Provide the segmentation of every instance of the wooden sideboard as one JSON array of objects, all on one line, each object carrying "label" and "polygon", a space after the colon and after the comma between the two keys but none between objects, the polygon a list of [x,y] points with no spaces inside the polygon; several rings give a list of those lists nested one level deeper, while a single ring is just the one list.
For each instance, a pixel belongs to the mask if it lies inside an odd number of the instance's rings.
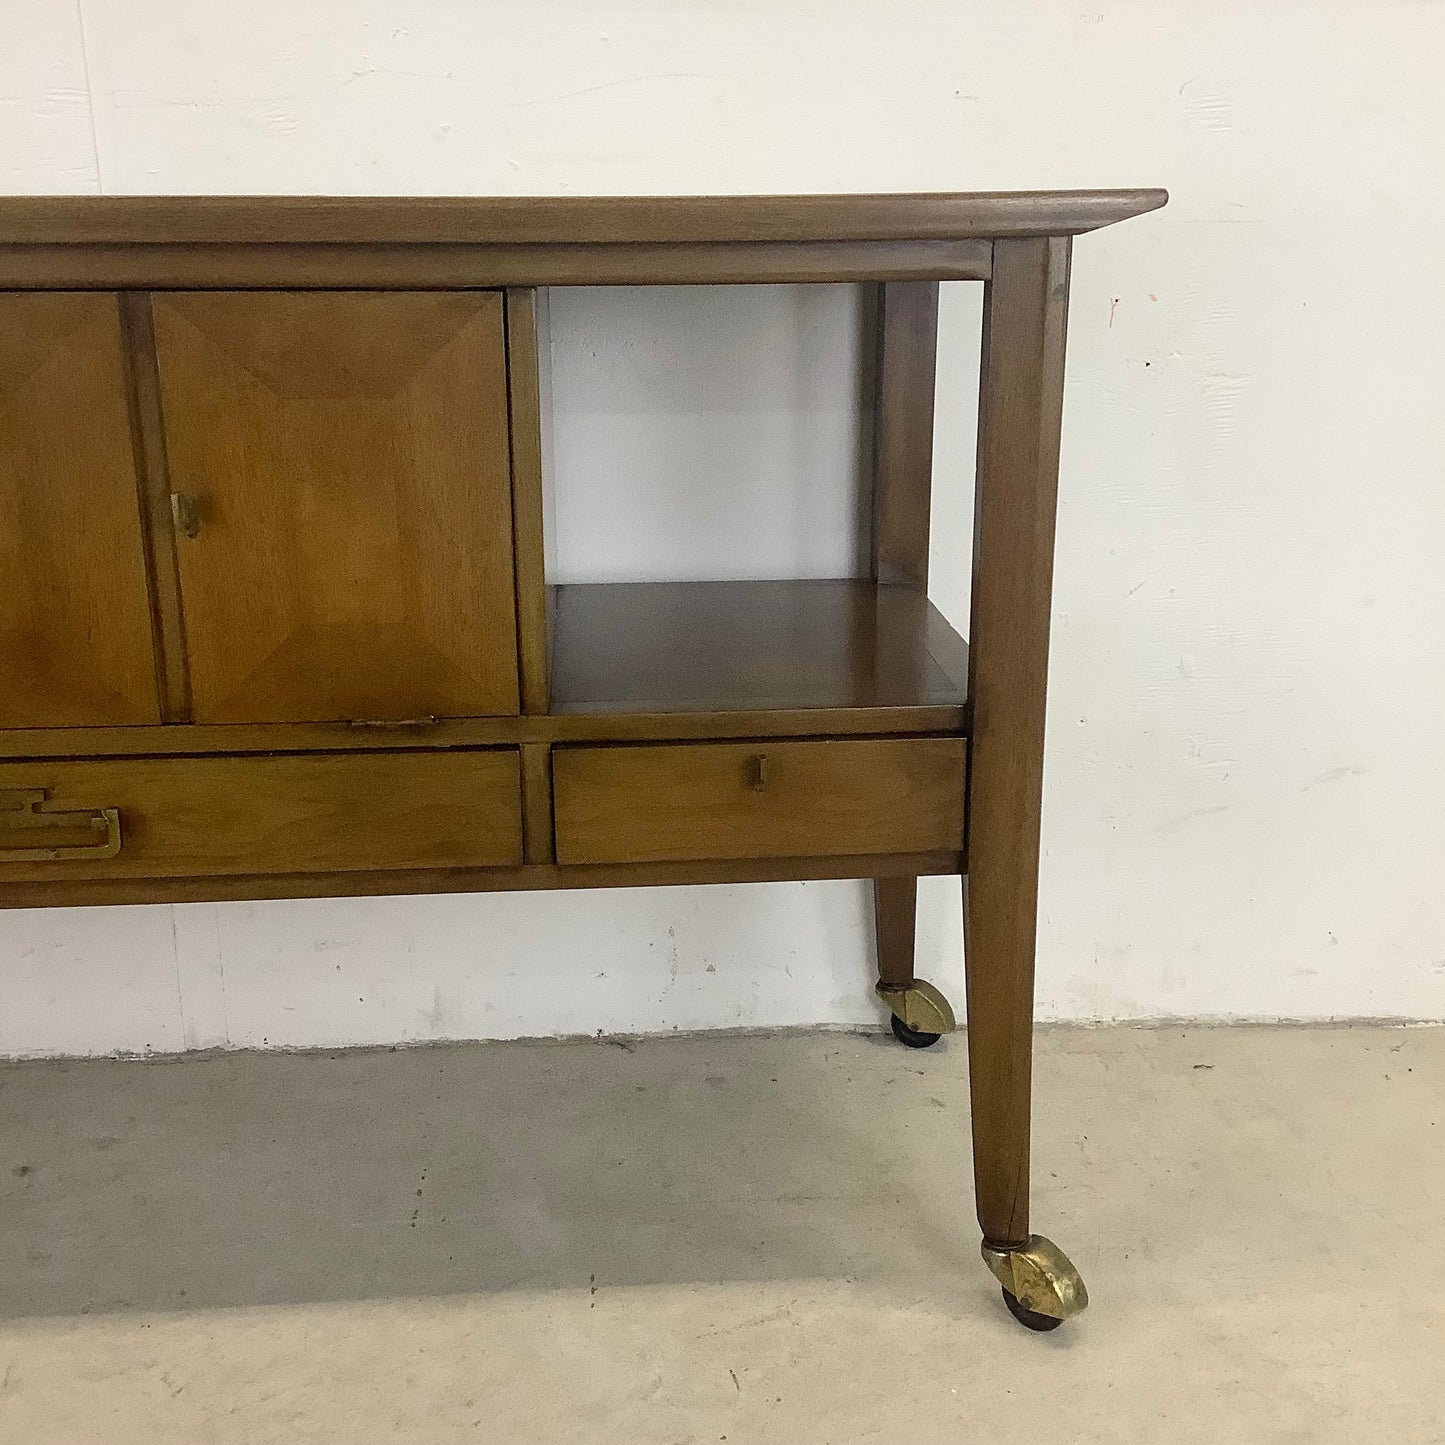
[{"label": "wooden sideboard", "polygon": [[[1163,205],[1162,190],[992,194],[588,199],[20,198],[0,200],[0,905],[28,906],[849,877],[875,879],[879,988],[901,1041],[923,1047],[954,1026],[948,1001],[913,973],[916,878],[965,874],[969,1044],[977,1205],[986,1260],[1023,1323],[1049,1329],[1087,1303],[1082,1282],[1061,1251],[1028,1228],[1032,999],[1046,665],[1071,237]],[[547,567],[546,289],[561,285],[858,282],[875,325],[871,576],[837,580],[552,586]],[[938,282],[963,279],[986,285],[970,648],[927,599]]]}]

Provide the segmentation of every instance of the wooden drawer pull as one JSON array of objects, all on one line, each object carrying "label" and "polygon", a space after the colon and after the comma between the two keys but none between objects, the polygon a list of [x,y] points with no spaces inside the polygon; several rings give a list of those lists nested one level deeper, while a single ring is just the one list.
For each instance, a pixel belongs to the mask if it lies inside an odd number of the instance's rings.
[{"label": "wooden drawer pull", "polygon": [[[110,858],[119,854],[122,845],[119,809],[114,807],[93,810],[41,812],[40,807],[46,796],[46,789],[0,789],[0,863]],[[54,831],[61,828],[85,828],[105,834],[104,840],[89,844],[53,847],[9,846],[5,840],[13,831],[21,834]]]},{"label": "wooden drawer pull", "polygon": [[757,754],[749,759],[748,768],[748,776],[750,785],[755,792],[764,792],[768,785],[768,761],[765,754]]}]

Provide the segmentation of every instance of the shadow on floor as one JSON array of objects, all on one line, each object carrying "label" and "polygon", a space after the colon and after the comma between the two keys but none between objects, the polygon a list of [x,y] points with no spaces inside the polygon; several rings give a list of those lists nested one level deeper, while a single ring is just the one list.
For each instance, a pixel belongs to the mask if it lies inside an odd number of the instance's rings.
[{"label": "shadow on floor", "polygon": [[960,1037],[921,1055],[880,1037],[771,1035],[610,1043],[462,1045],[310,1055],[238,1054],[175,1060],[28,1063],[0,1069],[0,1318],[449,1294],[510,1289],[782,1278],[910,1279],[973,1269],[964,1052]]}]

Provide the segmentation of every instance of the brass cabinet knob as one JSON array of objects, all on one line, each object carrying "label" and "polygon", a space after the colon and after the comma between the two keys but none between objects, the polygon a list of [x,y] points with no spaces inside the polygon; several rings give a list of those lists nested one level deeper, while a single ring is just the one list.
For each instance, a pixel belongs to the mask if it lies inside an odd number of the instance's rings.
[{"label": "brass cabinet knob", "polygon": [[173,519],[176,530],[186,537],[193,539],[198,535],[200,528],[201,512],[200,501],[196,496],[184,493],[172,493],[171,498],[171,506]]}]

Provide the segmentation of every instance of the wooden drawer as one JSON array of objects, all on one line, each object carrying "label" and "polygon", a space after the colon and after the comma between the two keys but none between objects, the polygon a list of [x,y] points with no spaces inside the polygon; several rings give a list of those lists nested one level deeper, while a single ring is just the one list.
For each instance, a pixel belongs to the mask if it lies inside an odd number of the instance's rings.
[{"label": "wooden drawer", "polygon": [[920,738],[558,748],[554,753],[556,847],[559,864],[608,863],[958,851],[962,848],[966,743],[962,738]]},{"label": "wooden drawer", "polygon": [[[0,765],[0,882],[86,878],[161,877],[512,865],[522,862],[519,758],[514,750],[459,750],[9,763]],[[57,850],[53,861],[33,855]]]}]

